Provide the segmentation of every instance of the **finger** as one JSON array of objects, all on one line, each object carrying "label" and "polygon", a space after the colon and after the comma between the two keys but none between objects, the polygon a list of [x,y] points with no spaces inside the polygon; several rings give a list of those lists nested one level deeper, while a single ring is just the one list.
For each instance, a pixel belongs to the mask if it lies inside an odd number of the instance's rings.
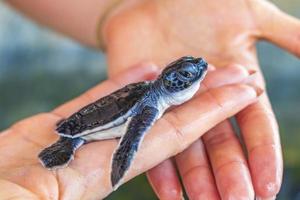
[{"label": "finger", "polygon": [[275,118],[266,96],[265,95],[260,98],[260,101],[250,106],[238,114],[237,118],[246,146],[248,153],[249,164],[253,181],[255,192],[258,197],[271,197],[276,195],[280,188],[282,176],[282,156],[281,149],[278,126]]},{"label": "finger", "polygon": [[151,64],[143,64],[141,65],[135,66],[129,69],[114,76],[91,89],[86,92],[78,97],[60,106],[51,112],[62,117],[66,117],[77,111],[82,107],[108,94],[126,84],[139,81],[150,80],[157,76],[159,72],[158,66]]},{"label": "finger", "polygon": [[300,21],[296,18],[289,15],[280,10],[271,3],[267,1],[263,0],[258,0],[254,1],[248,1],[253,5],[256,17],[257,17],[260,30],[263,38],[268,40],[289,51],[297,56],[300,56]]},{"label": "finger", "polygon": [[[52,112],[62,117],[66,117],[80,108],[93,101],[107,94],[125,84],[131,81],[135,81],[142,80],[151,76],[155,76],[157,71],[155,67],[141,66],[132,70],[128,72],[122,73],[116,77],[109,80],[94,88],[77,98],[59,107]],[[246,72],[242,67],[232,66],[234,67],[229,67],[226,72],[226,69],[222,70],[214,76],[221,76],[217,74],[223,73],[232,74],[227,77],[223,77],[223,80],[231,80],[231,81],[226,82],[231,84],[232,80],[237,80],[242,79],[241,77],[245,77]],[[209,80],[213,78],[213,75],[208,76],[208,86],[211,85]],[[153,181],[154,185],[158,181]],[[173,181],[171,180],[165,180],[168,181]]]},{"label": "finger", "polygon": [[182,200],[183,198],[183,194],[179,179],[177,174],[175,165],[171,159],[167,159],[158,165],[148,171],[147,174],[148,179],[158,198],[162,200],[166,200],[170,199],[175,200]]},{"label": "finger", "polygon": [[[58,113],[65,116],[69,116],[68,115],[84,105],[85,105],[90,102],[90,98],[87,98],[83,96],[81,99],[80,96],[77,100],[73,101],[70,101],[72,102],[65,105],[58,109],[57,110],[61,109],[60,113]],[[109,85],[113,85],[115,84],[106,83],[107,86],[102,86],[96,89],[98,91],[94,92],[90,92],[90,94],[97,95],[102,94],[100,95],[104,95],[112,90],[113,89],[108,87]],[[84,166],[86,167],[82,168],[88,171],[87,172],[90,170],[89,166],[85,165]],[[96,164],[97,164],[97,162],[93,163]],[[98,96],[95,98],[99,98]],[[122,76],[121,80],[123,78]]]},{"label": "finger", "polygon": [[206,154],[204,146],[202,140],[198,139],[187,149],[181,153],[175,156],[178,168],[189,199],[193,200],[202,199],[209,199],[211,200],[220,199],[215,183],[214,179]]},{"label": "finger", "polygon": [[[112,77],[98,85],[76,98],[58,107],[51,112],[62,117],[66,117],[77,111],[82,107],[98,99],[127,84],[131,82],[135,82],[145,80],[150,80],[157,76],[159,72],[159,70],[157,66],[150,64],[145,64],[133,67],[127,71],[120,73],[114,77]],[[208,75],[204,82],[203,88],[211,87],[212,86],[217,87],[221,85],[228,84],[236,83],[244,79],[248,74],[253,72],[252,70],[248,71],[240,65],[230,65],[228,67],[213,71]],[[221,81],[217,81],[218,78]]]},{"label": "finger", "polygon": [[[239,111],[244,108],[255,100],[257,96],[256,90],[252,87],[245,85],[230,85],[211,90],[188,102],[183,106],[178,107],[164,115],[161,119],[157,121],[146,136],[129,170],[124,179],[126,181],[147,170],[155,166],[159,163],[168,158],[173,156],[182,151],[186,148],[203,134],[214,126],[219,122],[235,114]],[[77,181],[76,184],[82,184],[87,186],[87,190],[81,198],[104,197],[103,194],[108,194],[112,189],[109,179],[111,156],[117,144],[117,140],[106,140],[108,141],[95,142],[85,145],[78,151],[76,159],[71,163],[69,167],[58,171],[58,176],[60,181],[60,185],[66,193],[71,193],[74,189],[74,183],[70,181],[70,177],[74,176],[74,173],[81,175],[82,179]],[[93,159],[93,162],[88,162]]]},{"label": "finger", "polygon": [[254,191],[251,180],[250,174],[244,154],[241,146],[238,139],[235,134],[229,121],[227,120],[222,122],[212,129],[206,133],[203,137],[203,141],[207,150],[214,174],[220,195],[222,199],[254,199]]},{"label": "finger", "polygon": [[213,65],[209,63],[208,62],[208,66],[206,67],[208,67],[208,71],[212,71],[216,70],[216,67]]},{"label": "finger", "polygon": [[[199,93],[206,91],[209,88],[215,88],[226,84],[230,84],[240,82],[247,79],[246,78],[251,75],[256,71],[251,70],[247,70],[244,66],[233,64],[226,67],[215,70],[211,70],[205,78],[199,91]],[[165,172],[167,171],[172,173],[174,166],[170,164],[165,164],[159,165],[153,169],[156,170],[150,170],[151,173],[148,173],[148,177],[151,181],[151,183],[156,193],[160,199],[175,199],[172,194],[167,193],[171,185],[174,188],[180,189],[180,191],[176,192],[178,195],[182,188],[176,187],[178,180],[173,177],[177,176],[176,172],[171,175],[165,176],[164,175],[163,180],[160,175],[163,174],[160,172]],[[200,152],[190,151],[190,155],[195,152],[197,156]],[[179,168],[181,164],[185,165],[182,162],[178,163]],[[209,188],[211,185],[206,186]],[[197,184],[194,187],[198,187]],[[187,186],[192,188],[193,186]],[[203,189],[207,192],[208,190]],[[196,196],[196,194],[192,196]],[[198,179],[201,180],[203,179]]]},{"label": "finger", "polygon": [[214,88],[219,87],[224,85],[238,83],[244,81],[249,75],[256,76],[256,71],[251,69],[248,70],[243,66],[236,64],[231,64],[231,65],[209,72],[205,79],[204,80],[199,91],[199,93],[203,92],[209,88]]}]

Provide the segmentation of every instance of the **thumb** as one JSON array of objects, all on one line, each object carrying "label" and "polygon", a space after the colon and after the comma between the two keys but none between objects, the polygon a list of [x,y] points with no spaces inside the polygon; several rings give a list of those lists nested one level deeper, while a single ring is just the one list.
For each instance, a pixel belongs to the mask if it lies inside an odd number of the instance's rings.
[{"label": "thumb", "polygon": [[267,1],[263,0],[256,0],[254,1],[249,1],[252,6],[260,30],[262,39],[265,39],[283,48],[297,56],[300,57],[300,20],[287,14],[279,9],[271,3]]}]

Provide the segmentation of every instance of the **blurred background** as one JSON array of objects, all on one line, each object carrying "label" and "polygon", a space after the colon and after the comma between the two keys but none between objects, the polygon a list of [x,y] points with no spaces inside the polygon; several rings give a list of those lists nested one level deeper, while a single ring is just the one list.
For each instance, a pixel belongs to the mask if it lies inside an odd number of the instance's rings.
[{"label": "blurred background", "polygon": [[[97,51],[85,48],[62,36],[52,32],[46,28],[35,24],[9,8],[0,2],[0,130],[4,129],[16,121],[40,112],[46,112],[54,108],[62,103],[79,95],[86,90],[105,79],[106,75],[106,63],[104,55]],[[300,200],[300,118],[300,60],[265,42],[260,42],[258,46],[259,58],[266,78],[269,94],[280,126],[285,165],[283,186],[278,197],[281,200]],[[139,176],[108,197],[107,199],[142,199],[146,200],[156,198],[146,180],[145,176]],[[272,0],[275,4],[285,11],[300,18],[300,0]]]}]

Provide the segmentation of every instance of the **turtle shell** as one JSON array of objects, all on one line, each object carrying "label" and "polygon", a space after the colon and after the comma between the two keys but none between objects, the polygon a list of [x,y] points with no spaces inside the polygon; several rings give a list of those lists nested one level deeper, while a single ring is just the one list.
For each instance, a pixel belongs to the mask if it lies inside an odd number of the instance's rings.
[{"label": "turtle shell", "polygon": [[68,118],[60,122],[57,126],[56,130],[58,134],[67,137],[78,137],[84,135],[93,133],[93,130],[97,129],[98,131],[110,128],[121,124],[125,122],[127,117],[134,110],[132,110],[139,101],[142,100],[146,92],[149,91],[149,83],[145,82],[136,83],[130,84],[90,104],[84,107],[77,112],[73,114]]}]

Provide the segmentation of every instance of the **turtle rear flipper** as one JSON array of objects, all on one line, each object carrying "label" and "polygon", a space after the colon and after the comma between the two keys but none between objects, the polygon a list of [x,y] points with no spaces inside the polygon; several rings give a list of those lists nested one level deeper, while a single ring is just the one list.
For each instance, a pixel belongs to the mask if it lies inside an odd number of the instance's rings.
[{"label": "turtle rear flipper", "polygon": [[72,138],[60,137],[60,138],[57,142],[46,148],[38,155],[39,158],[44,167],[51,169],[62,167],[68,164],[73,158],[73,156],[77,148],[78,149],[84,142],[84,140],[80,138]]}]

